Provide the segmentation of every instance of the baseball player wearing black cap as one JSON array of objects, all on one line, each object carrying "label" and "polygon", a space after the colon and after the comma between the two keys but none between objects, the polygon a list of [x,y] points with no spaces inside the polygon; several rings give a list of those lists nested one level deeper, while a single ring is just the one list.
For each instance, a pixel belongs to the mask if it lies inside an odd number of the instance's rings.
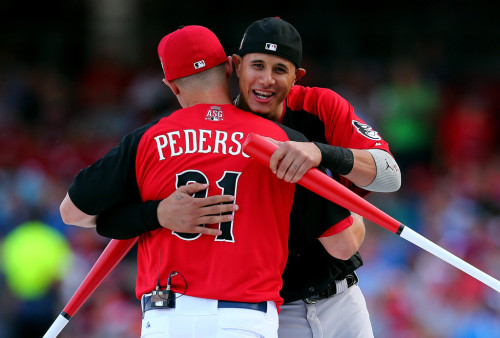
[{"label": "baseball player wearing black cap", "polygon": [[[345,184],[362,196],[371,191],[391,192],[399,189],[401,179],[399,169],[389,150],[388,145],[379,134],[354,114],[352,106],[336,93],[328,89],[310,88],[294,85],[297,80],[305,74],[305,70],[301,68],[302,46],[300,35],[292,25],[279,18],[266,18],[253,23],[246,29],[237,54],[232,57],[239,79],[240,93],[237,102],[239,107],[261,115],[302,132],[311,140],[316,141],[309,149],[312,158],[289,157],[293,147],[306,147],[302,144],[287,143],[272,156],[271,169],[287,181],[296,182],[311,165],[324,164]],[[363,264],[358,252],[350,258],[334,259],[320,246],[318,241],[293,230],[301,227],[291,227],[288,262],[283,277],[284,284],[281,294],[285,300],[280,317],[279,336],[284,337],[371,337],[373,333],[365,300],[358,285],[355,270]]]}]

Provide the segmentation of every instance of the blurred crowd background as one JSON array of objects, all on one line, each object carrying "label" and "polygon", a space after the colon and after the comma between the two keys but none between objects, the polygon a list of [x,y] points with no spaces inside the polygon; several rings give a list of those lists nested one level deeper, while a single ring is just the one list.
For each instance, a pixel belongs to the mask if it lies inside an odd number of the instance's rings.
[{"label": "blurred crowd background", "polygon": [[[492,276],[500,279],[500,153],[499,144],[500,94],[500,24],[495,11],[485,2],[449,1],[445,3],[421,2],[397,6],[377,2],[352,4],[311,0],[306,2],[233,4],[220,1],[192,2],[121,0],[60,1],[26,3],[3,1],[0,5],[0,141],[0,337],[41,337],[67,303],[109,241],[90,230],[67,226],[61,222],[58,208],[74,176],[121,140],[122,136],[141,125],[179,107],[174,97],[164,85],[156,48],[161,38],[181,25],[200,24],[216,32],[229,55],[236,51],[245,28],[256,19],[276,15],[292,23],[302,35],[304,48],[303,66],[308,72],[300,84],[332,88],[354,105],[355,112],[382,135],[402,168],[402,188],[392,194],[372,193],[367,199],[404,224]],[[360,251],[366,264],[359,269],[360,285],[366,297],[376,337],[500,337],[500,295],[469,276],[379,226],[367,221],[367,236]],[[60,337],[139,337],[141,319],[138,302],[134,297],[136,266],[134,248],[71,320]],[[236,79],[232,79],[232,88],[237,92]]]}]

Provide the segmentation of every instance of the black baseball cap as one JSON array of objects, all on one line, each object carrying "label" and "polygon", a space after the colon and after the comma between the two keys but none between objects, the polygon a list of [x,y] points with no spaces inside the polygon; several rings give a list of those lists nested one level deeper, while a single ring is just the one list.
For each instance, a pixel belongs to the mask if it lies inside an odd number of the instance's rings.
[{"label": "black baseball cap", "polygon": [[299,33],[291,24],[277,17],[268,17],[254,22],[247,28],[240,44],[238,55],[243,56],[250,53],[262,53],[274,55],[282,57],[294,63],[296,67],[300,67],[302,59],[302,41]]}]

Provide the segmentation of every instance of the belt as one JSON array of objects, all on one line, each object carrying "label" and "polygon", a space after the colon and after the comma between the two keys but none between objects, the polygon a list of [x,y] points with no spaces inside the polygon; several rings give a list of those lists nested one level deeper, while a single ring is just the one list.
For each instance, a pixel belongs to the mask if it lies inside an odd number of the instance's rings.
[{"label": "belt", "polygon": [[344,280],[337,281],[333,281],[332,283],[327,286],[326,290],[316,295],[303,299],[305,303],[309,304],[313,304],[319,302],[320,300],[328,298],[332,296],[340,293],[346,290],[357,283],[359,280],[356,274],[353,272],[352,274],[348,274]]},{"label": "belt", "polygon": [[[267,302],[265,301],[257,303],[244,302],[224,301],[219,300],[217,306],[219,308],[235,308],[248,309],[260,311],[266,313],[267,311]],[[143,295],[143,312],[154,309],[159,309],[151,306],[151,295]]]}]

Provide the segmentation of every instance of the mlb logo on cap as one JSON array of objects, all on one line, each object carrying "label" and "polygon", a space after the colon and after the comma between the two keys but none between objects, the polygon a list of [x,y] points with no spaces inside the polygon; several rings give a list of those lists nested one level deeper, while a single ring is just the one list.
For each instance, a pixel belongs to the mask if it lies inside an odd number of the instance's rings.
[{"label": "mlb logo on cap", "polygon": [[276,51],[277,49],[277,45],[272,43],[266,43],[265,48],[267,50]]},{"label": "mlb logo on cap", "polygon": [[204,67],[205,67],[205,62],[204,60],[200,60],[200,61],[194,63],[194,68],[197,69]]}]

